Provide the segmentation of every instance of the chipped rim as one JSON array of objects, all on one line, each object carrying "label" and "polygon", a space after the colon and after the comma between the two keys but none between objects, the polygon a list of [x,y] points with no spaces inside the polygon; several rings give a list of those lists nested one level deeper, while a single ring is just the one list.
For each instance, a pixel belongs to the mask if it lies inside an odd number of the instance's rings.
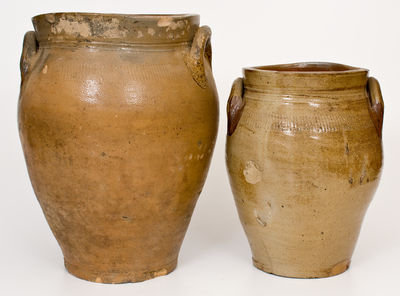
[{"label": "chipped rim", "polygon": [[36,34],[37,39],[40,44],[65,43],[73,43],[77,44],[90,43],[114,43],[131,45],[134,44],[154,44],[191,42],[199,26],[200,16],[196,14],[112,14],[98,13],[76,12],[57,12],[36,15],[32,19]]},{"label": "chipped rim", "polygon": [[186,13],[180,14],[129,14],[109,13],[105,13],[83,12],[55,12],[53,13],[45,13],[36,15],[32,17],[32,21],[51,15],[55,16],[70,15],[91,16],[120,17],[141,19],[157,19],[157,20],[161,17],[171,17],[178,20],[191,18],[194,17],[199,17],[199,15],[197,14]]}]

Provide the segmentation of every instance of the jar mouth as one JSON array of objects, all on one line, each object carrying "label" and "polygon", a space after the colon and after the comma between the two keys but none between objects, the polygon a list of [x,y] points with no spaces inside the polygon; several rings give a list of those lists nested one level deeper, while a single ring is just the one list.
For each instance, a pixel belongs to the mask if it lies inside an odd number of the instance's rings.
[{"label": "jar mouth", "polygon": [[248,67],[244,68],[244,71],[253,71],[273,73],[280,73],[301,75],[302,73],[310,75],[311,74],[341,74],[363,72],[368,72],[367,69],[360,68],[342,64],[327,62],[300,62],[298,63],[282,64],[262,66]]},{"label": "jar mouth", "polygon": [[367,82],[368,70],[366,69],[341,64],[326,62],[305,62],[301,63],[281,64],[276,65],[249,67],[243,69],[244,83],[245,87],[249,89],[256,89],[262,91],[267,91],[271,89],[282,89],[313,90],[323,91],[352,89],[365,87]]},{"label": "jar mouth", "polygon": [[174,43],[187,42],[192,40],[199,26],[199,15],[195,14],[112,14],[77,12],[59,12],[57,13],[47,13],[34,16],[32,20],[36,32],[36,36],[39,43],[44,42],[48,43],[55,42],[89,42],[139,44],[156,43]]},{"label": "jar mouth", "polygon": [[129,14],[109,13],[105,13],[83,12],[55,12],[53,13],[49,13],[39,14],[32,17],[33,22],[34,20],[42,18],[47,16],[51,16],[74,15],[78,15],[90,17],[102,16],[115,17],[123,17],[139,19],[157,19],[157,20],[161,17],[170,17],[174,19],[182,19],[190,17],[197,17],[200,15],[187,13],[181,14]]}]

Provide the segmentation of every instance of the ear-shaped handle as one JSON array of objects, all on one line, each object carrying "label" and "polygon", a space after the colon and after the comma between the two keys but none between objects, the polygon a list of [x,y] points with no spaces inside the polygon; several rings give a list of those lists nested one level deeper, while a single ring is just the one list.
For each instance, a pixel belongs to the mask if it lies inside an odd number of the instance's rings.
[{"label": "ear-shaped handle", "polygon": [[227,105],[228,129],[228,136],[231,136],[234,132],[240,120],[245,103],[243,99],[243,78],[237,78],[233,83],[231,91]]},{"label": "ear-shaped handle", "polygon": [[374,77],[369,77],[367,84],[367,90],[369,102],[369,109],[372,120],[378,133],[379,137],[382,137],[382,132],[384,112],[384,104],[379,83]]},{"label": "ear-shaped handle", "polygon": [[193,78],[196,82],[201,88],[207,88],[207,79],[205,73],[205,69],[204,64],[207,60],[211,66],[211,58],[212,54],[210,38],[211,38],[211,29],[207,26],[203,26],[198,29],[195,35],[189,55],[186,61],[186,63],[190,70]]},{"label": "ear-shaped handle", "polygon": [[29,31],[25,33],[23,44],[22,54],[20,60],[21,81],[23,82],[26,75],[30,72],[32,68],[34,63],[34,59],[37,53],[38,49],[38,43],[36,39],[35,32],[33,31]]}]

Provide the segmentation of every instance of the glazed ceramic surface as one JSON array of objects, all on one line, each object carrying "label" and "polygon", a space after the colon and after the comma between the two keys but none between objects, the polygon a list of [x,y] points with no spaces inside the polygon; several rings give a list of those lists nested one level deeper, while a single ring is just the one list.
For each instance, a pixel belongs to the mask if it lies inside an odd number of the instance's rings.
[{"label": "glazed ceramic surface", "polygon": [[198,197],[204,184],[215,142],[218,123],[218,100],[211,69],[210,29],[205,26],[199,28],[199,17],[195,15],[113,15],[78,13],[42,14],[33,18],[35,32],[28,32],[25,37],[21,65],[22,80],[18,116],[20,136],[32,185],[51,229],[62,249],[66,268],[75,276],[91,281],[109,283],[136,282],[167,274],[175,268],[180,247]]},{"label": "glazed ceramic surface", "polygon": [[263,271],[289,277],[310,278],[331,276],[344,272],[349,266],[364,215],[378,185],[382,166],[381,134],[383,115],[383,103],[378,82],[373,78],[368,78],[368,71],[339,64],[323,63],[301,63],[295,64],[248,68],[244,69],[244,79],[239,78],[234,82],[228,105],[228,133],[226,147],[226,160],[232,189],[240,218],[251,247],[254,265]]}]

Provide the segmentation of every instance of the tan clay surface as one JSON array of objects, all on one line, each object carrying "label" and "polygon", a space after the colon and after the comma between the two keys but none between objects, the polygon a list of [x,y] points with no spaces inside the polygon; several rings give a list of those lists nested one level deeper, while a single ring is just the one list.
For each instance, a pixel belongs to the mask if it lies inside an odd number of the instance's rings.
[{"label": "tan clay surface", "polygon": [[211,70],[210,28],[199,26],[199,17],[194,15],[118,15],[59,13],[33,17],[35,32],[28,32],[25,37],[21,66],[22,81],[18,117],[21,140],[32,185],[51,229],[62,249],[67,270],[78,277],[95,282],[108,283],[136,282],[167,274],[175,268],[180,247],[198,197],[204,184],[213,150],[218,126],[218,98]]},{"label": "tan clay surface", "polygon": [[241,221],[251,246],[254,265],[263,271],[289,277],[310,278],[331,276],[344,272],[349,266],[364,215],[378,185],[382,166],[381,134],[383,115],[383,103],[378,82],[373,78],[367,78],[368,71],[338,64],[322,63],[304,63],[250,68],[244,69],[244,79],[235,80],[228,104],[228,116],[229,122],[226,149],[226,157],[231,186]]}]

